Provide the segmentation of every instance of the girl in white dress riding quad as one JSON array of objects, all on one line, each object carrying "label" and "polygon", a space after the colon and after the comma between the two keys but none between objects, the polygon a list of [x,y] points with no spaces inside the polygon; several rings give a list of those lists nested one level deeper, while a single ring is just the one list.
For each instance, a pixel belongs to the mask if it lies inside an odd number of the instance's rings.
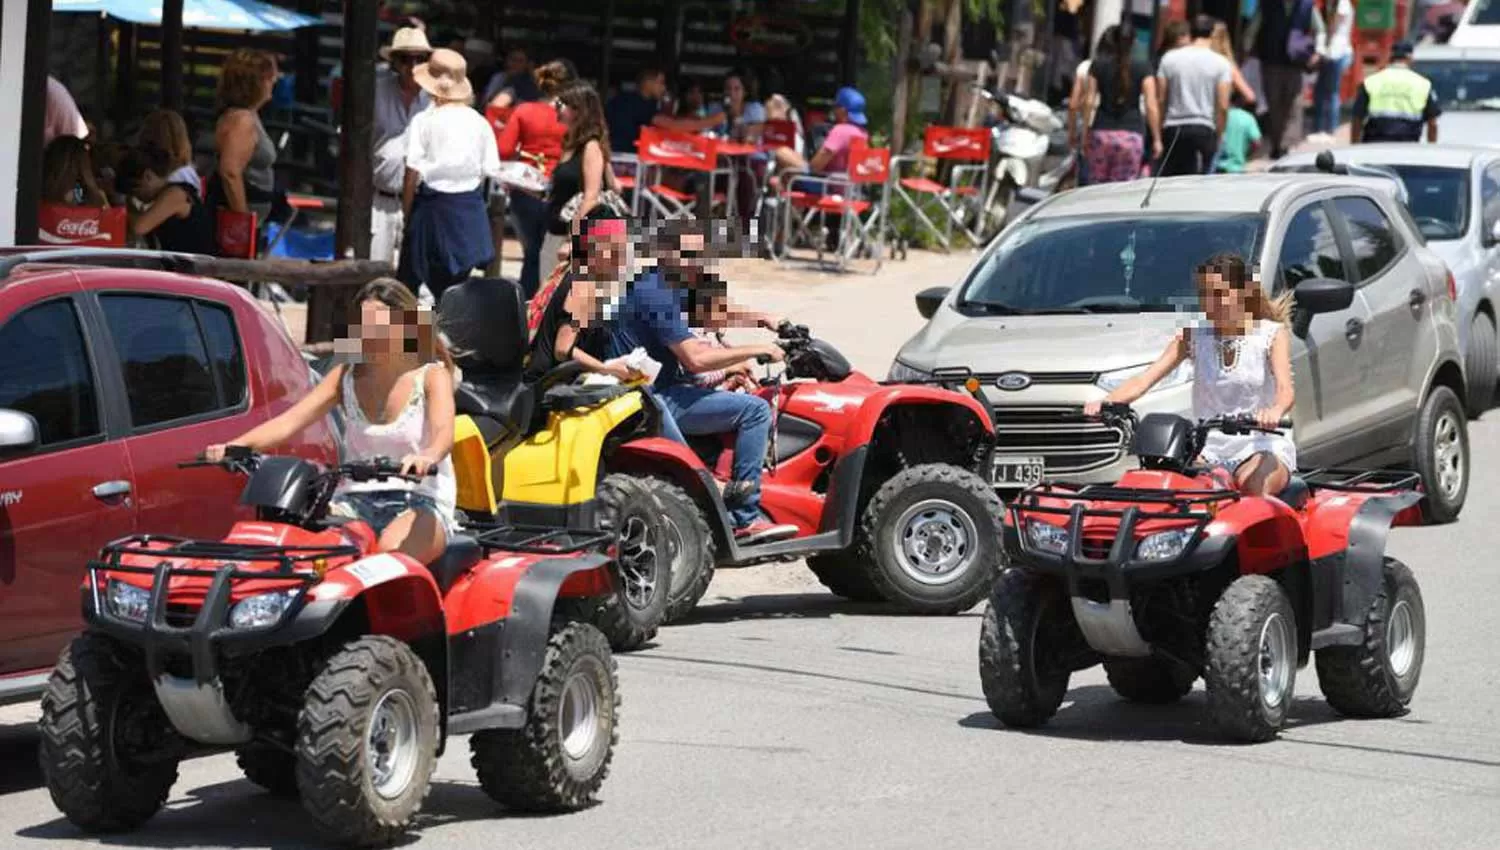
[{"label": "girl in white dress riding quad", "polygon": [[[1193,413],[1198,420],[1252,414],[1262,428],[1272,429],[1291,412],[1294,402],[1288,322],[1291,294],[1271,299],[1239,255],[1225,252],[1208,259],[1195,270],[1195,279],[1206,323],[1179,332],[1148,370],[1120,385],[1102,400],[1085,405],[1084,415],[1097,416],[1104,403],[1132,403],[1188,358],[1193,361]],[[1199,462],[1227,473],[1239,490],[1252,495],[1271,495],[1284,490],[1296,468],[1296,451],[1290,430],[1277,434],[1258,432],[1237,435],[1209,432]]]}]

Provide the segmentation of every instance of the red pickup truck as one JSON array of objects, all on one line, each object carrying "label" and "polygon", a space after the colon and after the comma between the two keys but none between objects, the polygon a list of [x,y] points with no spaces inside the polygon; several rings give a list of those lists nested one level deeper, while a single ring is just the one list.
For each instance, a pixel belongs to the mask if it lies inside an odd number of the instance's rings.
[{"label": "red pickup truck", "polygon": [[[61,649],[81,627],[79,590],[87,563],[106,542],[138,531],[215,539],[248,513],[237,504],[241,481],[176,468],[208,444],[224,442],[287,408],[310,390],[311,371],[279,318],[240,287],[214,280],[161,271],[68,264],[68,254],[60,253],[45,265],[0,263],[0,706],[36,697]],[[332,428],[320,424],[287,451],[321,462],[336,462],[337,448]]]}]

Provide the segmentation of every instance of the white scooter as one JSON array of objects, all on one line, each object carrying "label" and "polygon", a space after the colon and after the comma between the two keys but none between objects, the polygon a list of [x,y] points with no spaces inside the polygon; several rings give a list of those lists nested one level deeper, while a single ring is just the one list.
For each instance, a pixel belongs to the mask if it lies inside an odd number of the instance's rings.
[{"label": "white scooter", "polygon": [[[999,119],[991,128],[991,173],[984,205],[987,240],[1004,228],[1017,191],[1026,188],[1037,188],[1051,194],[1073,166],[1074,153],[1068,150],[1062,138],[1065,121],[1044,102],[1007,93],[996,93],[975,84],[972,89],[991,104]],[[1049,156],[1057,157],[1058,161],[1047,168]]]}]

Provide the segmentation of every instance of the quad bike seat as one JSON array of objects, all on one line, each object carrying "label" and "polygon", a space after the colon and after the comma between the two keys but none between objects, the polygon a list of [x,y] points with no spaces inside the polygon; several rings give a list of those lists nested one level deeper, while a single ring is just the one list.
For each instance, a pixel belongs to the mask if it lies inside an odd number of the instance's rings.
[{"label": "quad bike seat", "polygon": [[1289,477],[1288,483],[1278,495],[1279,499],[1295,510],[1299,510],[1305,506],[1311,495],[1311,489],[1306,480],[1294,474]]},{"label": "quad bike seat", "polygon": [[441,592],[446,593],[458,579],[480,562],[483,557],[483,550],[475,539],[465,535],[458,534],[452,536],[442,555],[429,565],[429,569]]},{"label": "quad bike seat", "polygon": [[533,416],[534,397],[522,378],[529,346],[524,297],[518,282],[505,279],[471,278],[444,291],[440,305],[440,328],[447,339],[456,364],[462,371],[462,380],[456,390],[456,413],[474,417],[487,442],[492,444],[506,434],[522,431]]}]

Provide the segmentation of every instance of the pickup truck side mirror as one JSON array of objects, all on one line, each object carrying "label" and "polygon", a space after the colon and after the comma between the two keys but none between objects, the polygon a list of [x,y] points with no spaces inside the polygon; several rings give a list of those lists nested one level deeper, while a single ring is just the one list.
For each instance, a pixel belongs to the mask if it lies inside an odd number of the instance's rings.
[{"label": "pickup truck side mirror", "polygon": [[935,314],[943,301],[950,291],[950,287],[937,286],[925,289],[917,293],[915,297],[918,312],[925,319],[931,319]]},{"label": "pickup truck side mirror", "polygon": [[1343,280],[1319,277],[1302,281],[1294,287],[1294,300],[1293,331],[1300,337],[1305,337],[1313,315],[1334,312],[1346,309],[1352,304],[1355,291],[1353,285]]},{"label": "pickup truck side mirror", "polygon": [[11,453],[27,450],[36,446],[39,441],[39,431],[37,423],[32,416],[18,411],[0,408],[0,453]]}]

